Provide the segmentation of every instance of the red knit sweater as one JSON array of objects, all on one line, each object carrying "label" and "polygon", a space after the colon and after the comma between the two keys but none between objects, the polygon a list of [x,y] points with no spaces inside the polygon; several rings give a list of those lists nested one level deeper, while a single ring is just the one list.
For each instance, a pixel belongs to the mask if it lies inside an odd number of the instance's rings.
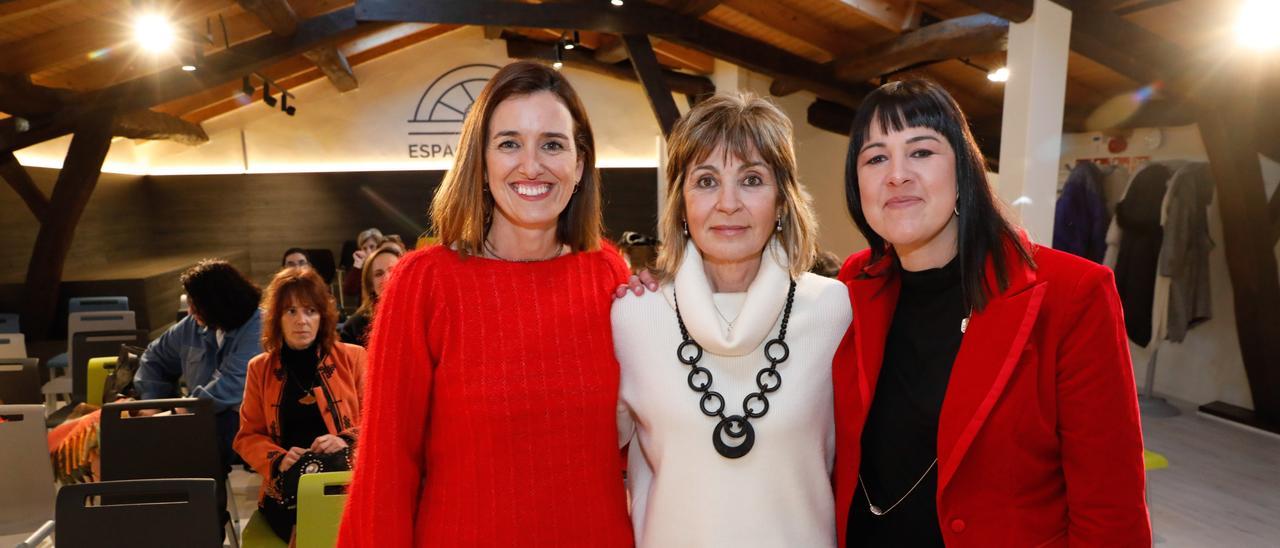
[{"label": "red knit sweater", "polygon": [[436,246],[404,256],[380,301],[371,335],[361,430],[354,477],[339,536],[339,546],[369,548],[427,546],[615,547],[633,544],[617,442],[616,415],[619,376],[610,327],[611,291],[628,276],[624,263],[613,248],[534,263],[516,263],[477,258],[462,259],[451,249]]}]

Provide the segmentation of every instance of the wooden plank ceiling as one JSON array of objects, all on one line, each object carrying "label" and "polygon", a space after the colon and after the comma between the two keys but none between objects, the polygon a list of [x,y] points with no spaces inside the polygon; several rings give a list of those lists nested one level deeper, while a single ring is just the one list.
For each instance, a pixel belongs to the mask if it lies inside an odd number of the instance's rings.
[{"label": "wooden plank ceiling", "polygon": [[[272,35],[288,36],[297,22],[352,7],[353,0],[11,0],[0,4],[0,78],[27,77],[37,90],[52,92],[64,100],[171,70],[195,53],[192,43],[161,55],[141,53],[132,42],[130,25],[137,5],[166,11],[185,30],[204,35],[207,28],[214,42],[197,46],[205,57]],[[651,0],[653,4],[715,26],[783,52],[831,68],[834,83],[851,87],[851,94],[825,98],[849,106],[849,99],[881,81],[915,75],[932,78],[947,86],[974,120],[998,120],[1002,105],[1002,85],[988,81],[984,70],[1004,65],[1003,47],[980,46],[972,51],[956,51],[960,59],[931,57],[886,75],[865,59],[905,41],[900,37],[921,28],[1009,6],[1014,15],[1022,1],[1001,0]],[[288,88],[326,77],[343,92],[358,85],[356,66],[391,52],[438,36],[458,26],[423,23],[363,23],[335,41],[268,65],[258,71]],[[1217,0],[1075,0],[1074,5],[1103,10],[1188,51],[1205,52],[1222,47],[1230,13]],[[1148,75],[1122,74],[1114,62],[1101,62],[1074,51],[1069,62],[1067,130],[1080,130],[1087,114],[1105,101],[1146,84]],[[212,83],[190,95],[152,106],[154,111],[197,124],[246,104],[238,81]],[[654,53],[663,68],[689,75],[710,75],[715,57],[688,41],[653,37]],[[583,30],[577,39],[594,61],[606,65],[626,63],[627,53],[618,35]],[[573,34],[557,29],[507,27],[488,34],[493,37],[518,37],[551,45]],[[809,89],[823,95],[820,88],[778,77],[775,93]],[[34,112],[0,99],[0,113],[24,116],[48,114],[48,110]],[[527,3],[604,3],[600,0],[523,0]],[[852,76],[856,82],[840,81],[840,76]]]}]

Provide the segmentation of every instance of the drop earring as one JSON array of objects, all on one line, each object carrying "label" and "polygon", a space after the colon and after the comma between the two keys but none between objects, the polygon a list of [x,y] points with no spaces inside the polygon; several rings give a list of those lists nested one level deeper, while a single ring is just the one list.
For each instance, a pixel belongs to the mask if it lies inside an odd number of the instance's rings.
[{"label": "drop earring", "polygon": [[775,232],[780,233],[782,232],[783,228],[782,223],[781,216],[779,216],[776,221]]},{"label": "drop earring", "polygon": [[952,211],[954,211],[954,215],[957,217],[959,217],[958,206]]},{"label": "drop earring", "polygon": [[682,221],[683,236],[687,237],[689,236],[689,232],[688,228],[687,221]]}]

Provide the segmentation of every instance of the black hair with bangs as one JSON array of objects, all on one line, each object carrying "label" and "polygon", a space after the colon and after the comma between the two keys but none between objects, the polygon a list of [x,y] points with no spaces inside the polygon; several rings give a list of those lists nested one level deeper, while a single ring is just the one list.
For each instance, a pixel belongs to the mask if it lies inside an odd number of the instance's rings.
[{"label": "black hair with bangs", "polygon": [[[854,118],[846,160],[845,186],[847,207],[854,222],[871,247],[871,265],[883,258],[890,251],[887,242],[870,227],[862,210],[857,168],[858,157],[875,123],[887,134],[909,128],[929,128],[942,135],[954,150],[957,189],[958,231],[958,255],[960,259],[961,283],[966,306],[974,310],[982,310],[994,291],[984,283],[988,256],[994,268],[999,292],[1008,288],[1008,267],[1011,260],[1020,260],[1035,269],[1034,260],[1014,226],[1002,213],[996,196],[987,179],[983,159],[963,112],[947,91],[931,81],[918,78],[887,83],[871,93],[862,101]],[[1006,242],[1012,245],[1017,257],[1007,257]]]}]

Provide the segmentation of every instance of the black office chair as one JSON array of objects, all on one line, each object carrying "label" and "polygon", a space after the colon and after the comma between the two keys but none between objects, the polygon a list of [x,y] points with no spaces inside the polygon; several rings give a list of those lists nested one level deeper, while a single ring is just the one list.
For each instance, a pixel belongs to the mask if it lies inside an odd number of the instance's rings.
[{"label": "black office chair", "polygon": [[0,360],[0,404],[10,405],[25,404],[44,405],[44,399],[41,389],[42,385],[38,358],[8,358]]},{"label": "black office chair", "polygon": [[326,284],[332,284],[336,274],[337,268],[332,250],[326,249],[304,249],[307,255],[312,267],[324,280]]},{"label": "black office chair", "polygon": [[[207,548],[222,547],[220,525],[215,516],[216,505],[215,488],[217,482],[207,478],[183,478],[112,481],[64,485],[58,493],[55,520],[56,541],[59,548],[168,548],[176,546]],[[165,502],[136,503],[137,499],[160,500]]]},{"label": "black office chair", "polygon": [[[100,427],[100,458],[101,476],[104,481],[116,480],[184,478],[211,478],[216,484],[217,518],[221,521],[228,495],[220,460],[216,425],[211,399],[180,398],[109,403],[102,407]],[[130,417],[128,412],[142,410],[171,410],[184,407],[188,413],[160,416]]]}]

